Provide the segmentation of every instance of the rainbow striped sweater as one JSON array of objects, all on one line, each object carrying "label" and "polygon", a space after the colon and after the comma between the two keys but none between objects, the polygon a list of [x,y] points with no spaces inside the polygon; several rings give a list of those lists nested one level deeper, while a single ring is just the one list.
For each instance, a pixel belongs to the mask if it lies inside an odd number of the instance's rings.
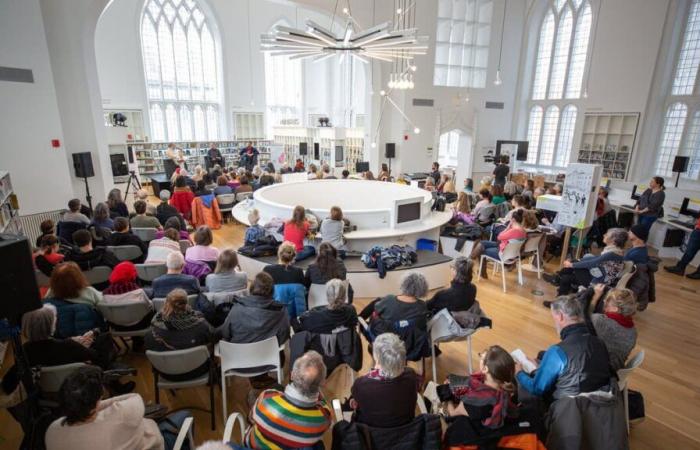
[{"label": "rainbow striped sweater", "polygon": [[253,449],[268,449],[311,448],[320,440],[325,431],[330,427],[332,419],[330,410],[323,399],[311,400],[304,398],[292,385],[288,385],[284,393],[274,390],[267,390],[261,393],[252,411],[252,419],[253,425],[249,430],[246,436],[245,445]]}]

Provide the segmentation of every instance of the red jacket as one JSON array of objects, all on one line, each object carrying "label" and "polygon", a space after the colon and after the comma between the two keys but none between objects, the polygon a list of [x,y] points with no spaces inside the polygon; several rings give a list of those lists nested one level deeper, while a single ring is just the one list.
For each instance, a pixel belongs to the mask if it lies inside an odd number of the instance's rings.
[{"label": "red jacket", "polygon": [[170,204],[177,209],[177,211],[183,215],[183,217],[189,221],[191,217],[191,209],[192,201],[195,197],[193,193],[188,188],[179,190],[177,187],[170,200]]}]

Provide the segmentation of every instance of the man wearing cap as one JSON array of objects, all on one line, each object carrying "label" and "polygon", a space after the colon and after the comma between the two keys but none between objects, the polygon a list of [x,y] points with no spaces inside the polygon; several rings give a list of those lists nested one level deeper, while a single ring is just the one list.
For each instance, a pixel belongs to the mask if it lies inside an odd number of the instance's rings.
[{"label": "man wearing cap", "polygon": [[630,229],[628,233],[628,239],[632,246],[624,255],[624,260],[633,262],[636,264],[647,264],[649,261],[649,257],[646,242],[648,238],[648,228],[642,224],[635,224]]},{"label": "man wearing cap", "polygon": [[[688,239],[685,252],[682,257],[675,266],[665,266],[665,270],[671,273],[683,276],[687,266],[693,259],[700,249],[700,215],[696,221],[694,230],[691,233]],[[687,278],[694,279],[700,279],[700,265],[694,272],[686,275]]]}]

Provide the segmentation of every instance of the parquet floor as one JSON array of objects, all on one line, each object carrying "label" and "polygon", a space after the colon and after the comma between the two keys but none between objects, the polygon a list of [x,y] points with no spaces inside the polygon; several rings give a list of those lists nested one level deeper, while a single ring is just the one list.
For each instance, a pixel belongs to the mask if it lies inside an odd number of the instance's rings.
[{"label": "parquet floor", "polygon": [[[646,419],[631,430],[631,447],[636,450],[657,449],[700,449],[700,299],[700,282],[674,276],[661,270],[657,277],[657,302],[635,317],[639,333],[638,347],[646,350],[646,359],[630,380],[630,388],[643,392],[646,404]],[[513,273],[508,273],[508,294],[502,293],[500,279],[482,280],[478,285],[478,298],[482,307],[493,320],[494,328],[479,331],[473,338],[474,354],[489,345],[498,344],[509,350],[521,348],[530,356],[558,341],[548,311],[541,306],[542,301],[553,297],[554,289],[531,273],[525,273],[525,286],[518,286]],[[441,346],[443,353],[437,360],[438,377],[441,381],[449,373],[466,373],[466,345],[462,343],[449,343]],[[195,411],[195,438],[198,444],[208,439],[220,439],[223,431],[222,410],[220,392],[216,392],[217,429],[213,432],[210,428],[208,412]],[[208,409],[208,390],[204,388],[179,391],[176,397],[163,391],[160,401],[173,408],[197,406]],[[149,365],[143,354],[130,354],[126,360],[138,369],[137,390],[148,403],[154,401],[153,382]],[[0,449],[16,449],[21,437],[19,427],[3,409],[0,413]],[[220,248],[241,246],[244,226],[228,223],[215,233],[215,245]],[[342,369],[331,375],[324,388],[327,398],[346,397],[350,387],[348,374]],[[229,410],[247,413],[245,405],[248,383],[242,379],[234,379],[229,391]],[[371,365],[371,357],[365,353],[363,372]],[[365,305],[368,299],[358,299],[355,304],[358,310]],[[536,290],[544,292],[543,297],[532,293]],[[3,371],[10,361],[11,354],[3,366]],[[555,266],[549,265],[548,270],[554,270]]]}]

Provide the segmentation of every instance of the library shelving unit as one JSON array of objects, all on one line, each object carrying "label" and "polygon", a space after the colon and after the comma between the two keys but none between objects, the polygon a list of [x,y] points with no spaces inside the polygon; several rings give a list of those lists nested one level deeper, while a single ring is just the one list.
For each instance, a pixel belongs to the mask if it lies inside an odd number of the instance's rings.
[{"label": "library shelving unit", "polygon": [[12,184],[9,172],[5,171],[0,171],[0,233],[15,234],[22,234],[21,225],[17,219],[19,207],[17,197],[13,190]]},{"label": "library shelving unit", "polygon": [[583,163],[601,164],[603,168],[602,176],[610,179],[625,180],[628,174],[631,157],[635,142],[639,117],[639,113],[585,113],[582,137],[577,161]]},{"label": "library shelving unit", "polygon": [[245,139],[255,139],[260,140],[264,139],[266,132],[265,134],[264,112],[233,112],[234,126],[234,139],[240,140]]},{"label": "library shelving unit", "polygon": [[[334,167],[344,166],[351,172],[354,172],[356,162],[365,160],[364,138],[365,132],[364,128],[307,127],[291,126],[278,126],[273,128],[274,142],[283,146],[286,160],[291,165],[297,158],[301,158],[307,163],[311,162],[320,163],[328,163]],[[335,161],[335,146],[343,146],[344,159],[341,163]],[[306,157],[299,156],[299,145],[302,141],[307,143],[308,153]],[[314,158],[314,143],[319,143],[319,159]]]},{"label": "library shelving unit", "polygon": [[[239,160],[239,151],[244,148],[248,141],[252,141],[260,153],[258,160],[260,165],[266,165],[270,160],[270,141],[262,139],[245,139],[242,140],[173,142],[177,147],[182,149],[188,168],[192,171],[196,165],[205,166],[204,158],[212,141],[221,152],[228,167],[237,167]],[[163,161],[169,143],[163,142],[158,143],[130,141],[126,144],[134,149],[140,176],[145,177],[153,174],[165,172]]]}]

